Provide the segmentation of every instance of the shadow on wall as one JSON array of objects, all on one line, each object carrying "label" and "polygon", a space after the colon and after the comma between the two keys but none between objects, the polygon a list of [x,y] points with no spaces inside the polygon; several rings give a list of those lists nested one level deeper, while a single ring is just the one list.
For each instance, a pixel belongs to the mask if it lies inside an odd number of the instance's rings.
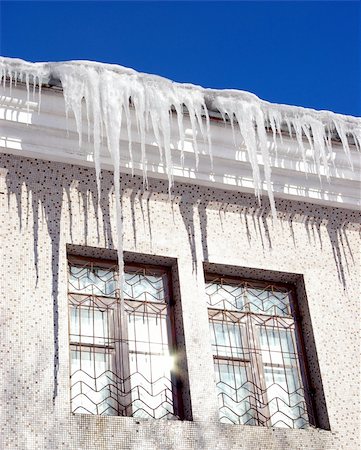
[{"label": "shadow on wall", "polygon": [[[197,186],[188,185],[186,190],[182,184],[176,183],[172,193],[179,198],[178,204],[187,233],[193,260],[193,266],[197,268],[197,252],[195,248],[194,227],[194,216],[198,213],[202,244],[203,261],[209,261],[208,239],[209,239],[207,211],[217,210],[220,224],[220,231],[224,233],[223,224],[229,212],[238,214],[251,248],[253,239],[260,242],[264,252],[273,248],[272,235],[272,221],[271,208],[267,197],[262,197],[260,206],[254,196],[231,191],[223,191]],[[298,245],[294,230],[294,223],[302,223],[306,231],[308,242],[313,247],[317,244],[322,252],[324,245],[321,229],[325,228],[331,246],[338,278],[345,291],[347,290],[347,278],[346,274],[350,272],[350,266],[355,264],[353,252],[346,233],[349,228],[360,229],[361,219],[358,213],[353,211],[339,208],[325,207],[304,202],[276,199],[276,207],[281,226],[284,232],[291,236],[295,253]],[[238,233],[235,228],[234,233]]]},{"label": "shadow on wall", "polygon": [[[95,210],[96,232],[99,245],[114,250],[111,219],[113,188],[112,173],[104,171],[102,175],[101,197],[99,202],[96,184],[94,170],[63,164],[30,159],[24,159],[11,155],[0,155],[0,166],[8,169],[6,184],[9,207],[11,197],[15,195],[20,230],[32,220],[34,239],[33,246],[37,284],[40,276],[39,269],[39,224],[45,219],[48,235],[51,241],[54,360],[54,378],[53,399],[55,400],[58,388],[59,352],[58,330],[59,326],[58,307],[59,259],[62,209],[64,204],[68,205],[70,243],[79,243],[79,236],[73,236],[75,227],[79,230],[79,223],[74,224],[72,212],[76,207],[78,219],[82,216],[84,245],[88,245],[88,215]],[[172,210],[178,207],[189,244],[189,250],[193,263],[193,271],[196,272],[198,266],[197,255],[202,253],[204,261],[208,261],[208,231],[209,211],[218,209],[220,232],[222,232],[223,222],[228,212],[236,212],[243,223],[249,245],[253,244],[251,239],[256,239],[260,242],[265,252],[272,248],[272,232],[269,226],[271,222],[270,206],[266,199],[262,199],[262,206],[258,205],[257,201],[252,194],[243,194],[232,191],[222,191],[198,186],[176,183],[172,191]],[[359,222],[357,214],[347,210],[327,208],[301,202],[278,200],[276,205],[284,227],[288,227],[288,231],[292,237],[294,248],[298,249],[293,226],[295,221],[303,223],[306,229],[308,238],[312,246],[318,239],[321,250],[323,246],[321,231],[321,227],[326,227],[339,279],[346,290],[346,273],[354,262],[352,251],[345,231]],[[151,202],[156,194],[157,201],[169,201],[167,181],[149,179],[149,191],[143,191],[142,178],[125,175],[121,178],[130,199],[134,246],[136,248],[139,231],[134,205],[139,202],[144,228],[148,227],[148,235],[151,242],[155,232],[151,226],[161,218],[152,216]],[[199,222],[202,245],[201,249],[196,248],[195,221]],[[73,205],[72,193],[75,188],[78,198],[77,205]]]},{"label": "shadow on wall", "polygon": [[88,224],[88,216],[91,202],[96,215],[98,241],[100,240],[99,229],[99,220],[103,221],[103,241],[107,247],[113,248],[113,244],[110,221],[109,200],[112,190],[111,183],[104,183],[101,192],[102,197],[99,202],[101,220],[99,216],[97,187],[91,170],[91,177],[86,169],[82,169],[82,177],[79,177],[79,170],[72,166],[59,164],[51,164],[41,161],[11,156],[0,155],[1,166],[8,169],[6,180],[9,213],[11,196],[16,196],[17,211],[21,233],[24,227],[28,227],[31,219],[34,239],[33,245],[36,279],[34,283],[36,288],[39,281],[39,254],[42,244],[39,240],[39,227],[44,218],[51,244],[51,269],[53,324],[54,370],[53,403],[58,393],[59,349],[58,331],[59,327],[58,291],[59,269],[59,246],[61,231],[61,220],[64,196],[67,198],[69,207],[69,233],[72,241],[74,227],[72,213],[72,202],[70,192],[72,181],[77,180],[77,192],[79,204],[83,206],[82,210],[84,227],[85,245],[87,244]]}]

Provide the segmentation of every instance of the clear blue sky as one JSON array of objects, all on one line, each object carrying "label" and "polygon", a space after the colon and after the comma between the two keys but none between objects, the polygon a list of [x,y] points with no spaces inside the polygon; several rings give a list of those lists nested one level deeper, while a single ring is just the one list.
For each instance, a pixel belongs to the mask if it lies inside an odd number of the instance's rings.
[{"label": "clear blue sky", "polygon": [[158,74],[182,82],[189,82],[215,88],[236,88],[250,91],[269,101],[299,105],[361,116],[361,68],[360,3],[356,1],[287,2],[105,2],[1,1],[1,21],[0,52],[3,56],[18,57],[32,61],[46,61],[86,59],[119,64],[145,72]]}]

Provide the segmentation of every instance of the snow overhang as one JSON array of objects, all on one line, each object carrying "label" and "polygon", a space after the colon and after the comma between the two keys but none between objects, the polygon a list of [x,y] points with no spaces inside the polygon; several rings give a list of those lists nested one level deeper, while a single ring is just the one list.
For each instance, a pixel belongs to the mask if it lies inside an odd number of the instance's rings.
[{"label": "snow overhang", "polygon": [[[360,207],[360,119],[336,114],[280,105],[271,105],[250,94],[236,91],[216,91],[181,85],[189,97],[172,108],[174,114],[161,110],[162,102],[155,109],[157,114],[142,123],[139,118],[139,98],[127,97],[137,104],[129,108],[129,117],[125,118],[125,111],[116,137],[121,170],[155,177],[195,183],[216,188],[263,193],[273,196],[354,209]],[[74,99],[75,87],[69,90],[70,74],[74,83],[81,74],[78,69],[81,63],[75,63],[76,71],[62,73],[62,81],[56,75],[59,65],[46,76],[30,64],[27,72],[23,70],[23,82],[14,86],[15,72],[9,72],[9,64],[1,75],[7,78],[1,97],[0,116],[1,122],[0,151],[30,157],[89,166],[94,166],[96,155],[93,144],[98,141],[99,161],[103,169],[114,170],[114,155],[109,150],[109,141],[115,138],[104,130],[102,134],[96,127],[114,123],[110,114],[107,121],[94,115],[94,105],[85,108],[81,90],[86,86],[95,87],[79,78],[79,95]],[[165,94],[170,82],[157,77],[151,78],[153,93]],[[32,84],[42,84],[41,105],[37,86],[33,94]],[[182,133],[179,129],[179,105],[182,106]],[[133,71],[124,69],[127,76],[133,76]],[[161,160],[159,151],[160,142],[164,154]],[[169,126],[164,127],[161,122],[169,119]],[[129,143],[131,139],[132,159],[129,155]],[[172,162],[167,159],[166,145]],[[101,114],[109,114],[103,107]],[[149,123],[152,119],[160,124]],[[260,133],[261,123],[264,132]],[[114,79],[109,84],[114,86]],[[115,116],[119,113],[113,110]]]}]

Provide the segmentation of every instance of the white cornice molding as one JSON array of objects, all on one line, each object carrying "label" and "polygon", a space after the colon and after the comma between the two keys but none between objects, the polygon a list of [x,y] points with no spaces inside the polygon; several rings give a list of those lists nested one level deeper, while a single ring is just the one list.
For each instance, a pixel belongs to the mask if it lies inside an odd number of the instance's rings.
[{"label": "white cornice molding", "polygon": [[[74,119],[70,117],[66,123],[63,93],[48,89],[42,91],[41,110],[38,114],[37,95],[27,103],[27,91],[21,87],[13,87],[10,95],[1,97],[0,114],[0,151],[21,156],[88,166],[94,166],[92,159],[92,144],[88,142],[86,116],[83,121],[83,145],[79,149],[79,141]],[[298,149],[294,141],[286,136],[282,140],[277,142],[277,153],[273,147],[273,138],[271,134],[268,143],[272,159],[272,177],[274,196],[280,198],[293,199],[332,206],[359,210],[360,204],[360,152],[351,146],[352,169],[341,144],[333,143],[332,163],[328,170],[329,176],[328,181],[325,168],[321,166],[321,178],[318,177],[311,150],[307,151],[305,164],[300,158]],[[252,170],[245,149],[241,147],[236,148],[230,127],[221,122],[211,121],[213,169],[208,154],[208,144],[198,140],[199,163],[196,169],[194,150],[194,142],[190,126],[185,118],[186,137],[183,168],[181,164],[181,153],[178,142],[173,141],[174,180],[182,182],[190,182],[222,189],[232,189],[246,192],[253,191]],[[120,136],[124,155],[121,161],[124,172],[142,173],[141,154],[140,143],[137,139],[136,125],[133,120],[133,156],[134,166],[130,168],[128,149],[128,138],[125,130]],[[165,168],[159,161],[159,150],[152,135],[148,134],[146,138],[147,166],[148,176],[155,178],[165,178]],[[104,143],[101,149],[101,160],[102,168],[112,170],[112,163],[106,147]],[[176,135],[176,123],[174,123],[174,135]],[[309,145],[305,142],[306,150]]]}]

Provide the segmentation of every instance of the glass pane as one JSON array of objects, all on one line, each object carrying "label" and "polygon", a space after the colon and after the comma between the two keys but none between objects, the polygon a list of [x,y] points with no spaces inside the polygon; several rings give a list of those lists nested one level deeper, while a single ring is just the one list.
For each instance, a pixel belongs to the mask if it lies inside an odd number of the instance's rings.
[{"label": "glass pane", "polygon": [[131,387],[132,413],[133,417],[145,417],[162,418],[174,414],[173,403],[173,397],[171,379],[171,373],[173,362],[172,357],[168,354],[161,355],[137,354],[130,354],[130,371],[131,375],[130,379]]},{"label": "glass pane", "polygon": [[274,327],[259,327],[260,335],[260,344],[262,356],[262,360],[264,364],[275,364],[297,366],[297,355],[294,346],[292,337],[294,332],[290,330],[279,329]]},{"label": "glass pane", "polygon": [[244,290],[242,286],[239,286],[216,283],[207,283],[206,286],[207,301],[208,305],[215,309],[220,309],[233,310],[235,309],[242,310],[244,306],[244,300],[243,296]]},{"label": "glass pane", "polygon": [[300,385],[297,369],[291,368],[280,368],[265,367],[265,376],[266,392],[270,416],[270,425],[279,427],[300,428],[304,428],[308,426],[308,418],[304,396],[302,387]]},{"label": "glass pane", "polygon": [[212,341],[213,355],[246,359],[244,345],[242,341],[242,327],[244,326],[239,323],[222,322],[210,321],[211,343]]},{"label": "glass pane", "polygon": [[255,313],[260,313],[269,315],[284,316],[290,315],[290,310],[289,293],[285,292],[266,290],[259,289],[247,288],[246,297],[246,302],[249,306],[250,310]]},{"label": "glass pane", "polygon": [[117,403],[116,399],[117,389],[115,382],[114,375],[111,369],[111,363],[112,355],[104,352],[98,352],[82,348],[84,349],[71,350],[71,394],[72,412],[77,413],[112,415],[117,415]]},{"label": "glass pane", "polygon": [[165,302],[165,295],[164,276],[145,275],[142,273],[124,273],[124,279],[123,290],[125,298],[141,301],[158,302]]},{"label": "glass pane", "polygon": [[251,384],[248,380],[246,367],[241,365],[236,365],[229,363],[223,363],[217,360],[215,363],[215,371],[218,393],[220,421],[224,423],[243,424],[254,425],[254,420],[253,416],[254,410],[251,405],[252,393],[252,388]]},{"label": "glass pane", "polygon": [[99,309],[96,304],[92,308],[82,307],[76,307],[74,306],[70,308],[70,340],[74,342],[103,345],[110,345],[110,333],[109,329],[113,319],[113,309]]},{"label": "glass pane", "polygon": [[136,314],[129,314],[128,319],[128,338],[130,351],[146,352],[151,353],[162,353],[168,350],[167,322],[166,317],[147,314],[138,315]]},{"label": "glass pane", "polygon": [[72,292],[90,295],[115,297],[116,289],[115,271],[110,269],[105,269],[94,267],[84,267],[70,266],[69,283],[69,291]]}]

